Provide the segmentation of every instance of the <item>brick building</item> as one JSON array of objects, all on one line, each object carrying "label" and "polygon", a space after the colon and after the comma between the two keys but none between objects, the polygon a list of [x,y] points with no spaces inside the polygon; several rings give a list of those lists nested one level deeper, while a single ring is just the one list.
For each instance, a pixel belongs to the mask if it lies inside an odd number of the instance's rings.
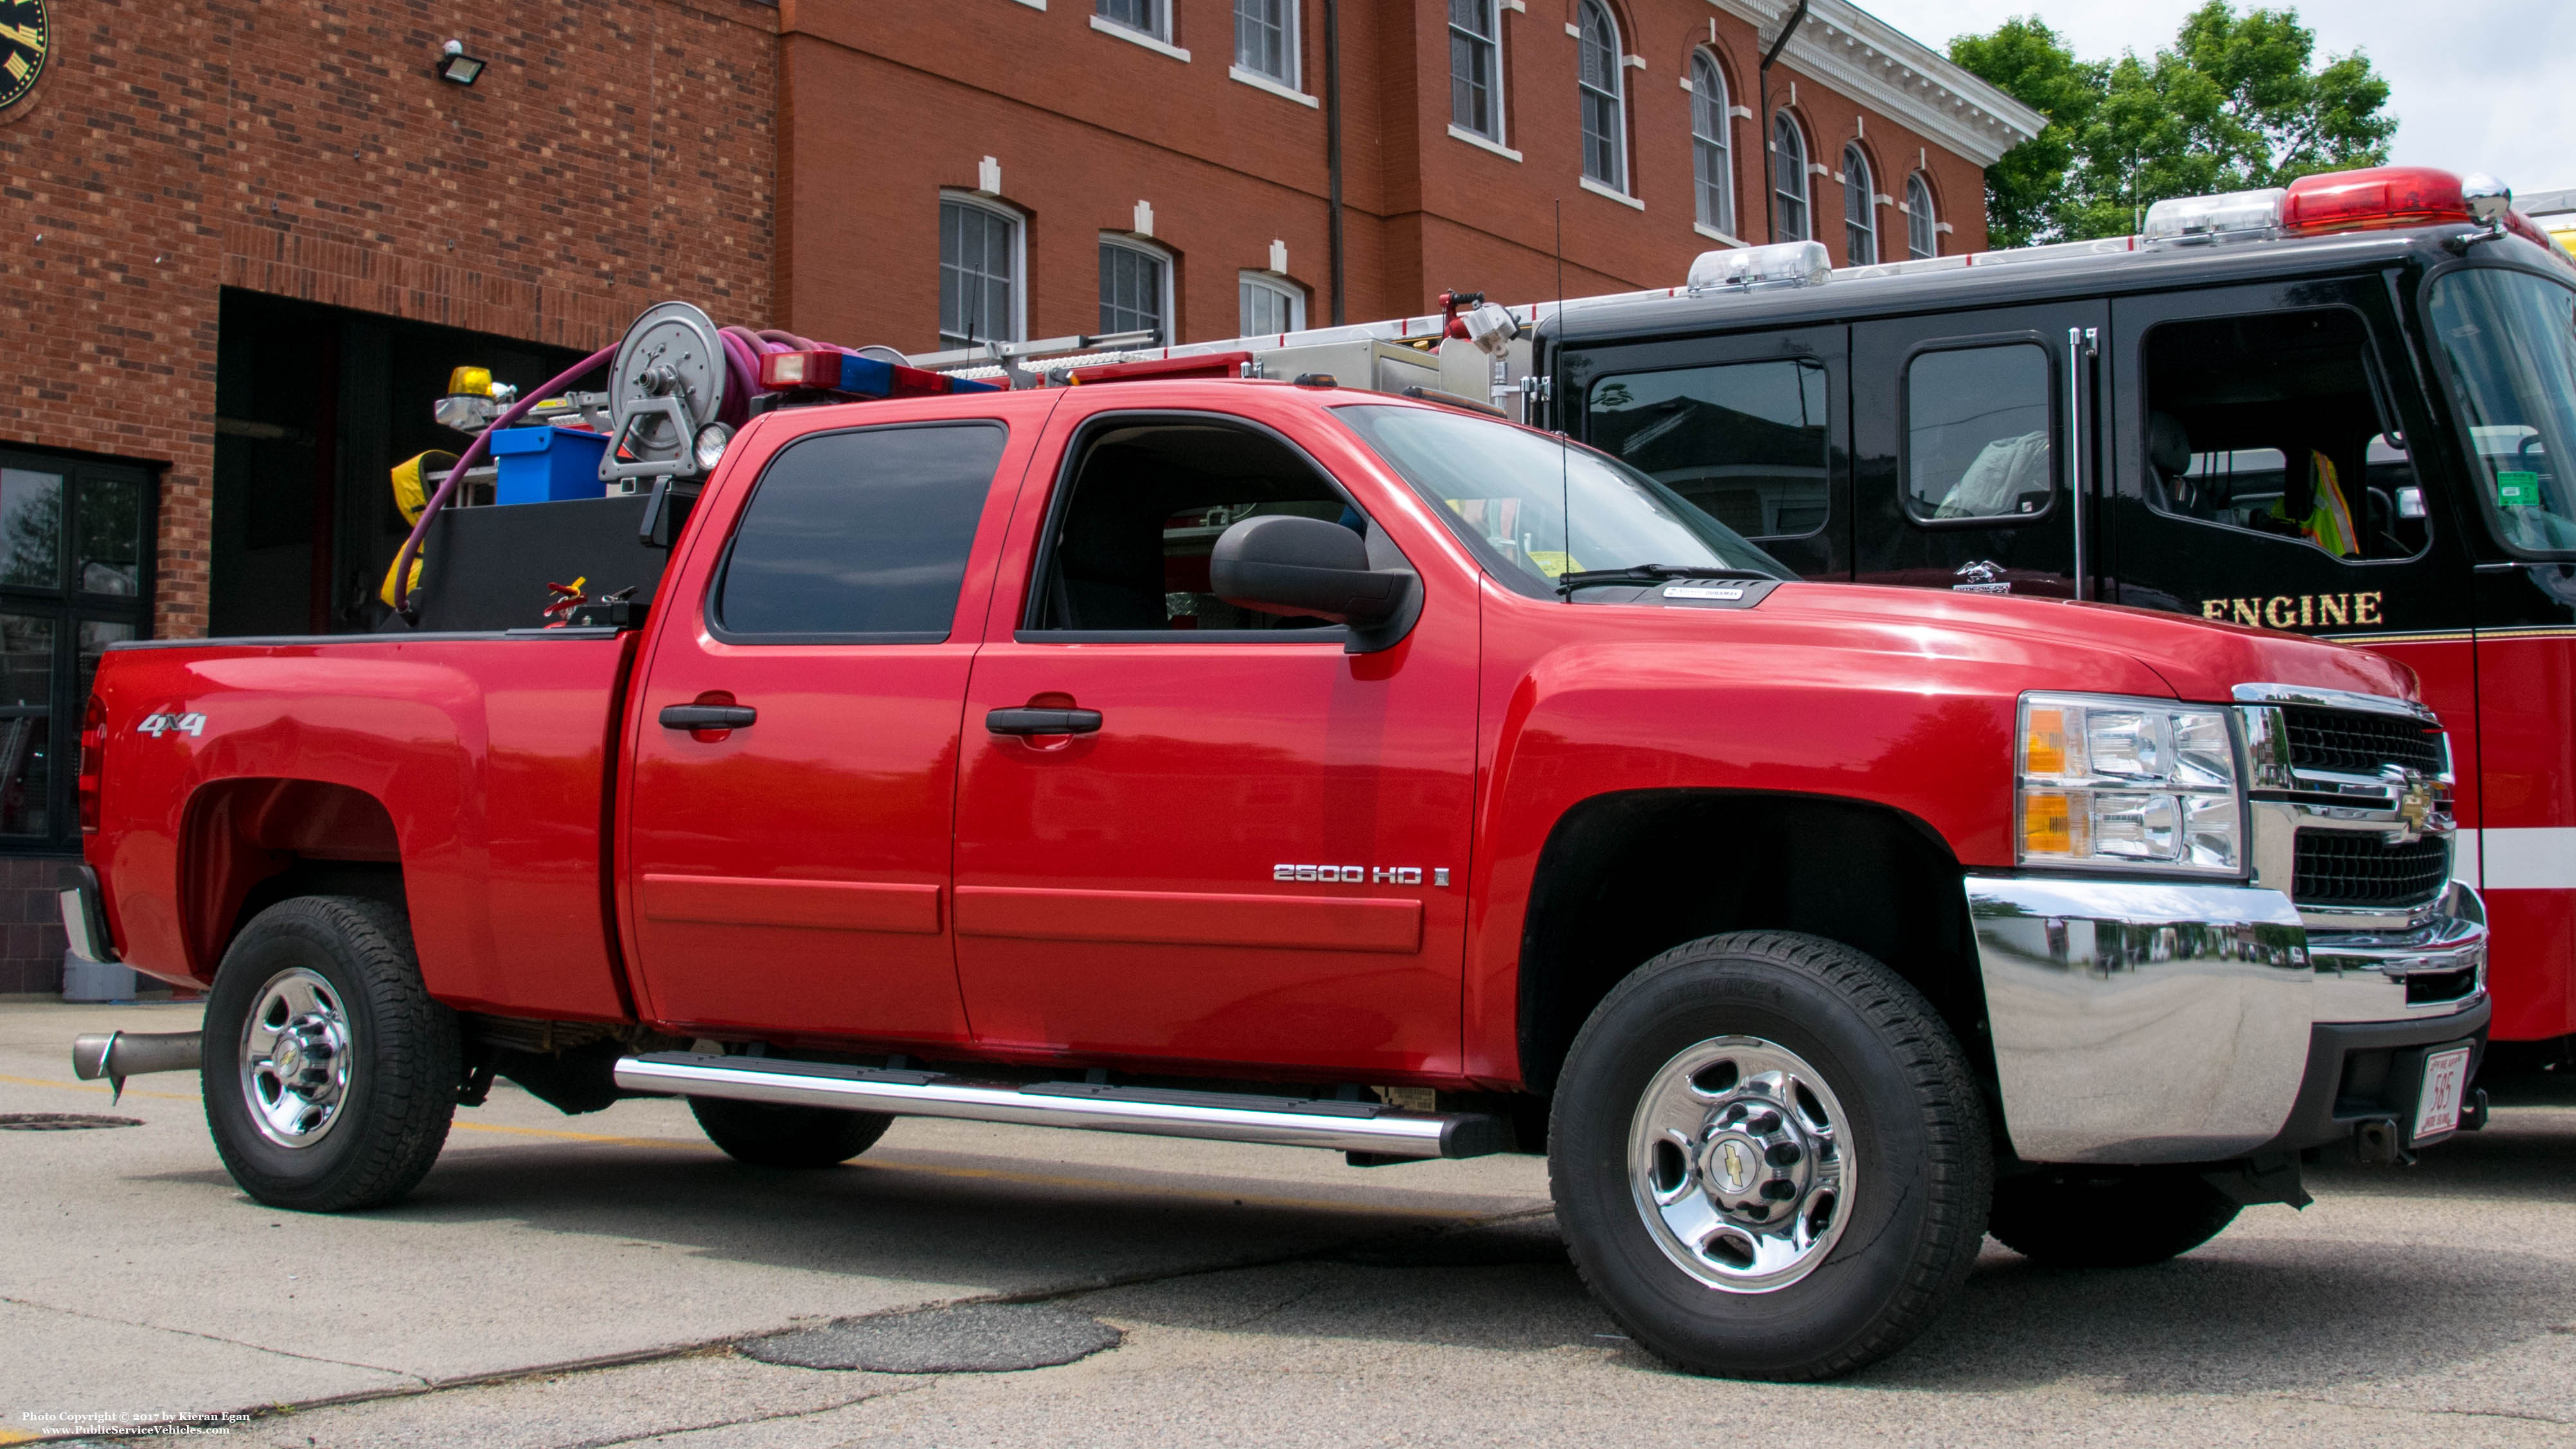
[{"label": "brick building", "polygon": [[[0,78],[0,332],[19,364],[0,415],[0,993],[54,990],[62,941],[48,894],[77,851],[69,747],[97,650],[117,638],[368,628],[373,587],[404,530],[383,483],[392,461],[457,441],[426,417],[450,366],[472,362],[524,387],[614,339],[647,302],[677,295],[731,321],[922,352],[950,341],[1154,326],[1183,341],[1421,311],[1448,285],[1531,301],[1560,285],[1572,294],[1676,283],[1701,249],[1811,233],[1840,260],[1982,246],[1982,169],[2040,120],[1842,0],[1815,0],[1766,75],[1759,63],[1795,0],[593,0],[473,7],[450,0],[13,0]],[[487,65],[469,86],[438,75],[447,41]]]},{"label": "brick building", "polygon": [[[1183,342],[1263,330],[1279,299],[1310,323],[1421,313],[1450,285],[1526,302],[1554,292],[1559,215],[1569,294],[1677,284],[1702,249],[1814,235],[1843,263],[1857,244],[1885,258],[1983,247],[1983,167],[2036,130],[2042,119],[1843,0],[1818,0],[1765,77],[1759,63],[1795,0],[959,0],[936,6],[785,0],[780,47],[779,308],[800,333],[919,349],[997,321],[1024,336],[1057,336],[1139,319],[1134,306],[1104,311],[1102,286],[1168,312],[1172,335]],[[959,304],[960,252],[983,246],[966,291],[1006,270],[1008,300],[980,319]],[[1763,148],[1775,130],[1791,147],[1780,199],[1764,184]],[[1342,288],[1333,293],[1335,212],[1339,213]],[[947,275],[916,259],[946,249]]]}]

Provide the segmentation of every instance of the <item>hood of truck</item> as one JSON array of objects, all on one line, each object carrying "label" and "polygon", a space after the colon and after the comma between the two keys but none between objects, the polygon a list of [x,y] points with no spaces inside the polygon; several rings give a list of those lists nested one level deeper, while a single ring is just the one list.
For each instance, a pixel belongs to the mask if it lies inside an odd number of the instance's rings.
[{"label": "hood of truck", "polygon": [[2413,670],[2384,656],[2288,633],[2248,628],[2159,611],[2087,602],[1949,593],[1944,591],[1840,584],[1788,584],[1774,591],[1754,612],[1778,619],[1798,617],[1847,625],[1901,621],[1909,626],[2005,637],[2078,657],[2116,651],[2153,672],[2183,701],[2228,702],[2239,683],[2276,683],[2415,699],[2418,693]]}]

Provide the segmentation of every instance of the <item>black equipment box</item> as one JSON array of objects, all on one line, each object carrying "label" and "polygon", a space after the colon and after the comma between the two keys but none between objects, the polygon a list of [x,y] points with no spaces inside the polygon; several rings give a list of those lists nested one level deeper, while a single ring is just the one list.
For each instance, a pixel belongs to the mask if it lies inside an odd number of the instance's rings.
[{"label": "black equipment box", "polygon": [[433,519],[424,542],[420,579],[412,594],[418,616],[413,628],[425,632],[473,632],[540,627],[553,622],[543,612],[555,597],[548,585],[583,580],[583,594],[593,598],[631,588],[637,606],[651,599],[670,554],[639,539],[651,495],[637,494],[501,506],[443,508]]}]

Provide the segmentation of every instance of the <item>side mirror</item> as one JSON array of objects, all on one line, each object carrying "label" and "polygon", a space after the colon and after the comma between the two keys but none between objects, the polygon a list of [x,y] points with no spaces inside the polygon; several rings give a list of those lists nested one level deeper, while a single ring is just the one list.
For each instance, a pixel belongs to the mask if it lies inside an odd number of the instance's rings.
[{"label": "side mirror", "polygon": [[1210,560],[1212,591],[1229,604],[1269,613],[1314,616],[1350,626],[1349,653],[1370,652],[1390,646],[1403,636],[1418,613],[1419,579],[1408,569],[1371,569],[1366,545],[1359,534],[1338,524],[1296,515],[1263,515],[1233,524],[1216,542]]}]

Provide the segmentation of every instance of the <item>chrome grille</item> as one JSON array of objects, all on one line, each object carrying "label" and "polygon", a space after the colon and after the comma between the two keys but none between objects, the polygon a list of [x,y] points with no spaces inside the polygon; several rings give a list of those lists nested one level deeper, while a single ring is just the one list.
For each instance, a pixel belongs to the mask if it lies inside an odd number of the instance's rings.
[{"label": "chrome grille", "polygon": [[2293,899],[2298,905],[2347,908],[2403,907],[2427,901],[2439,894],[2449,875],[2448,838],[2432,835],[2398,845],[2379,832],[2308,829],[2296,833]]},{"label": "chrome grille", "polygon": [[2394,715],[2286,704],[2279,709],[2287,732],[2289,761],[2291,768],[2376,777],[2388,763],[2410,767],[2431,776],[2443,769],[2439,726]]}]

